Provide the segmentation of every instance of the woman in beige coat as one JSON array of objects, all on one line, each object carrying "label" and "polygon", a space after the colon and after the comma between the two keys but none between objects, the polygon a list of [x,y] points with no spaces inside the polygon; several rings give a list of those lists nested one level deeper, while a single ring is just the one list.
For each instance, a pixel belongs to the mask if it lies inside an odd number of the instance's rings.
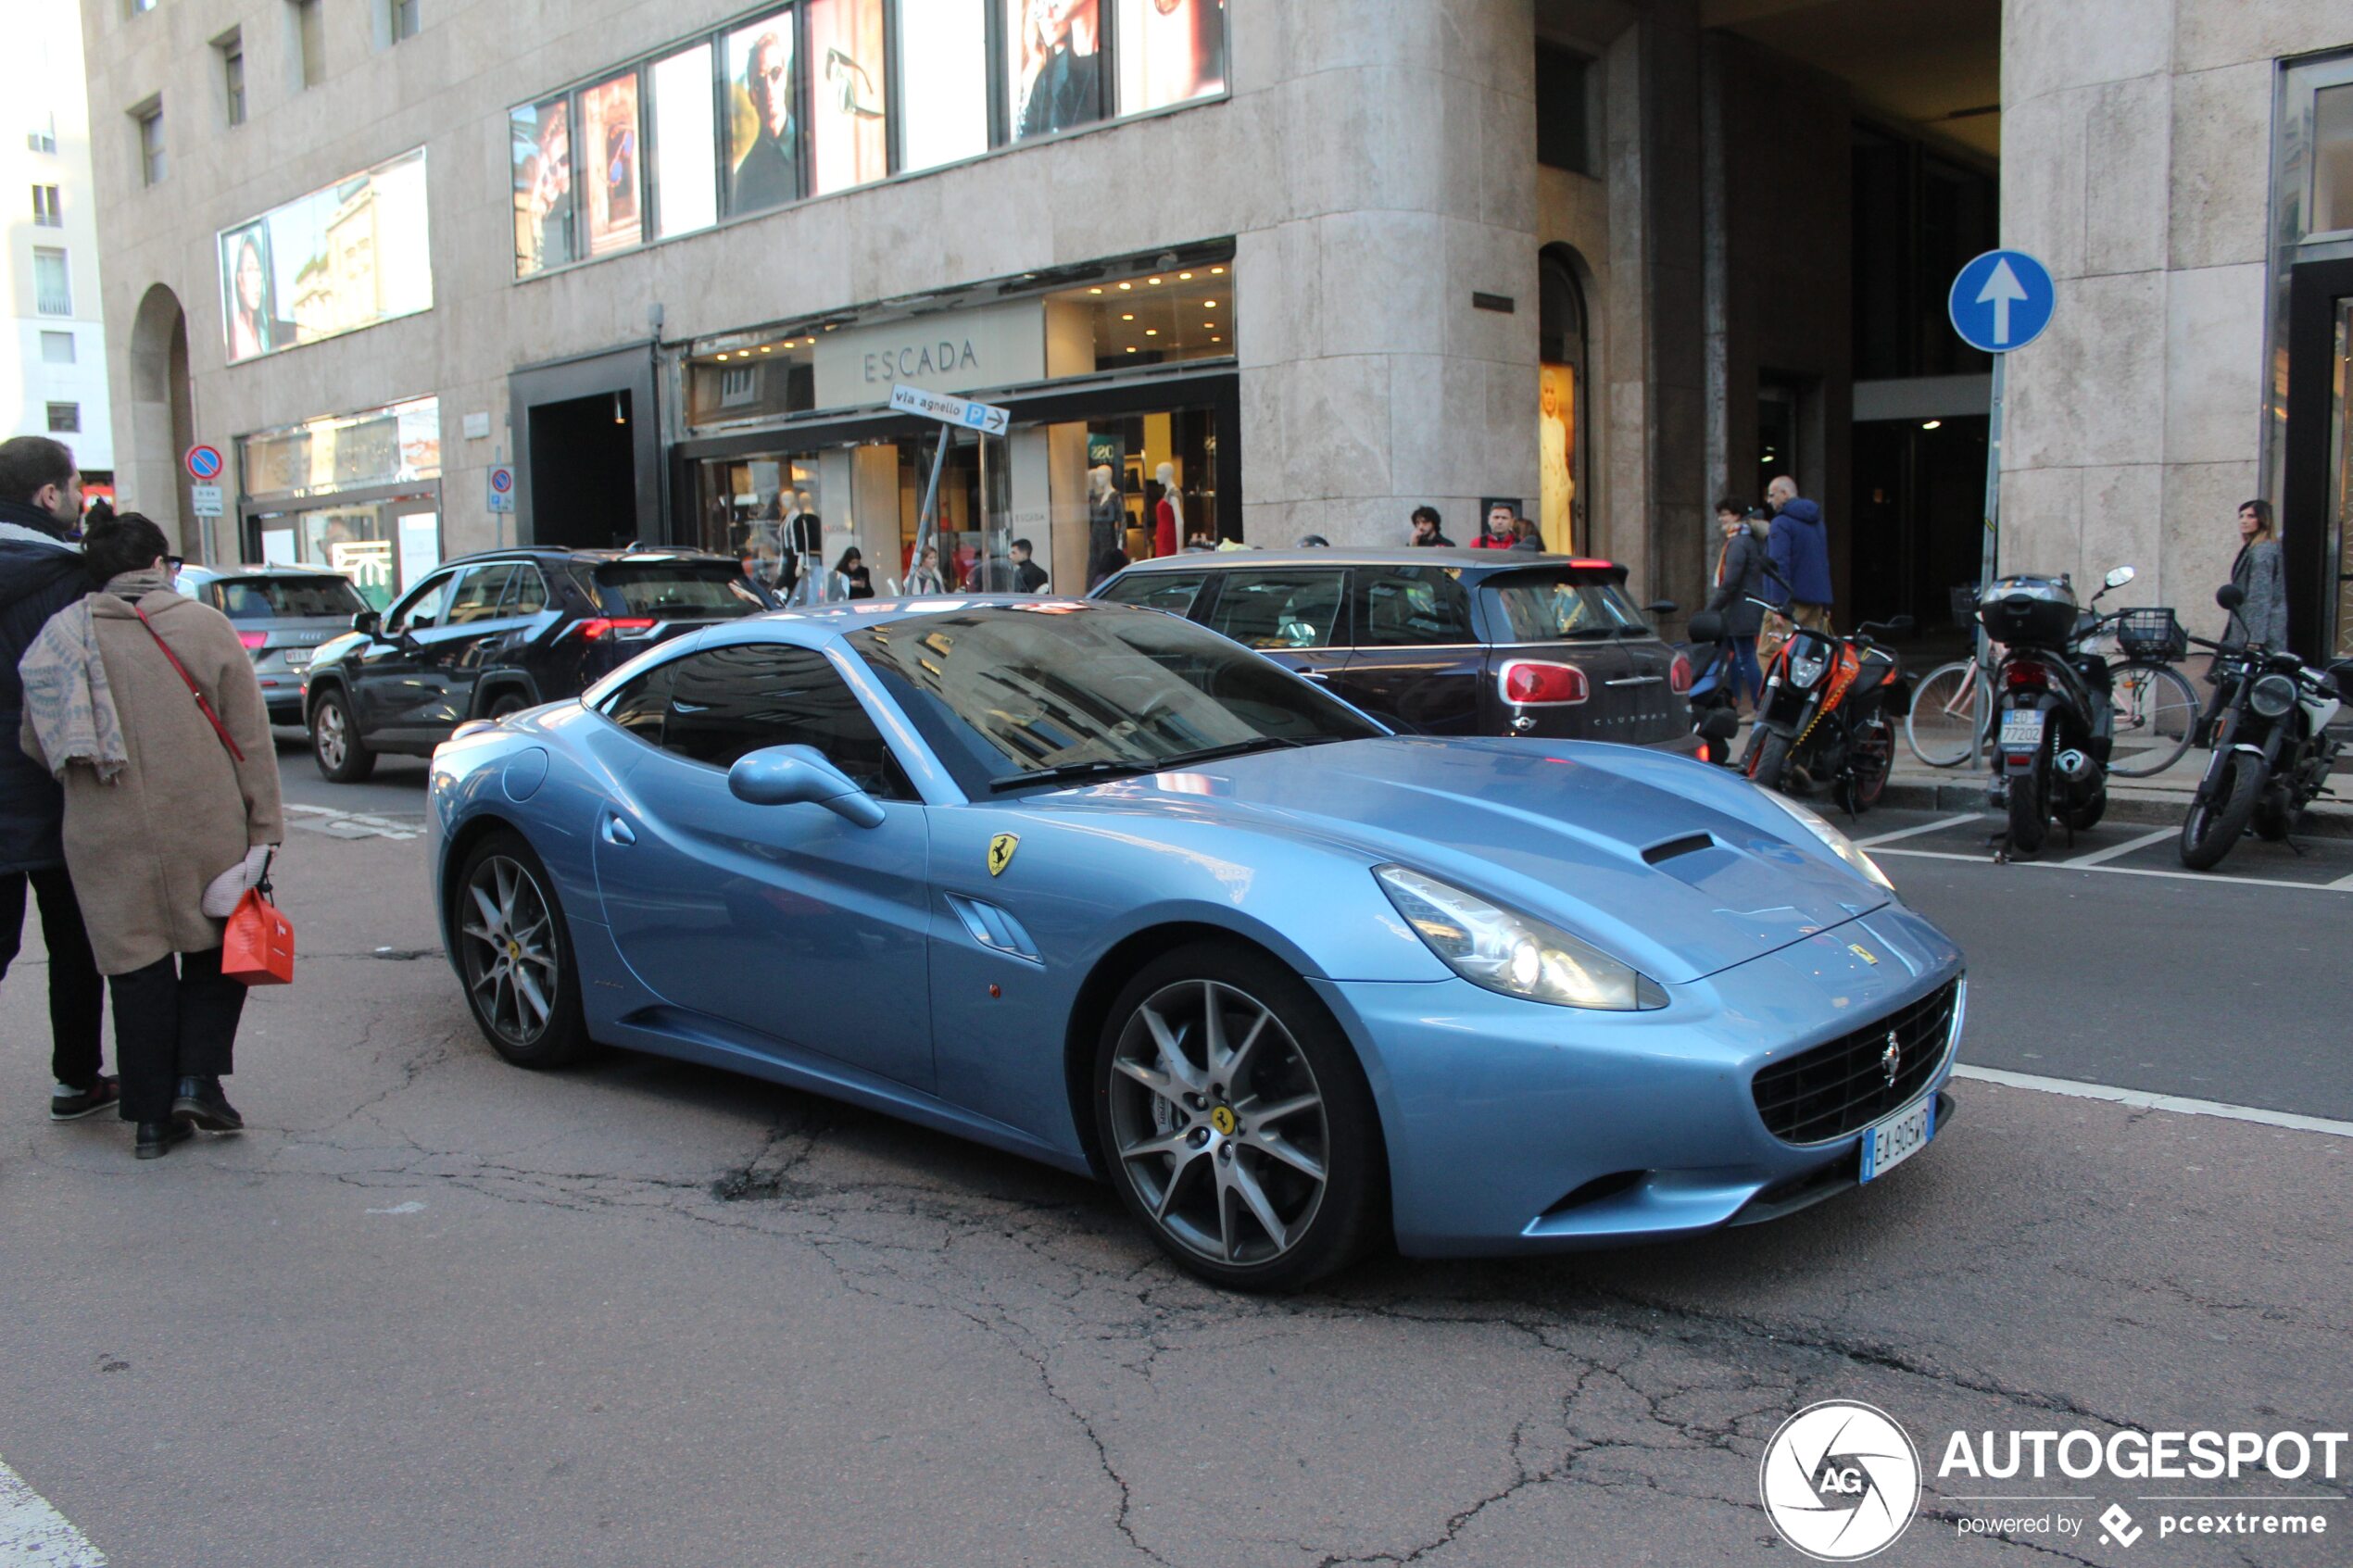
[{"label": "woman in beige coat", "polygon": [[[108,975],[115,1012],[123,1119],[137,1123],[137,1157],[157,1157],[195,1127],[232,1133],[244,1124],[221,1091],[246,987],[220,973],[223,920],[283,838],[279,777],[266,709],[251,662],[226,616],[171,590],[162,532],[144,515],[128,513],[93,528],[83,544],[87,566],[102,590],[52,618],[19,664],[27,692],[21,746],[65,785],[64,850],[100,972]],[[165,647],[204,696],[200,705]]]}]

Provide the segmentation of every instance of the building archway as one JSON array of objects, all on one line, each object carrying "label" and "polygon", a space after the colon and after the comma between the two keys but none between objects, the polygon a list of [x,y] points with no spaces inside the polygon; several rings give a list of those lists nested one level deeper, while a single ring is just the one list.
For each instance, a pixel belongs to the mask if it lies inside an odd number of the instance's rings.
[{"label": "building archway", "polygon": [[1540,488],[1537,517],[1547,551],[1567,554],[1594,547],[1588,519],[1591,506],[1590,335],[1582,259],[1567,245],[1547,245],[1540,254],[1539,327],[1540,347]]},{"label": "building archway", "polygon": [[179,543],[182,553],[191,559],[213,559],[193,518],[181,458],[195,440],[185,310],[167,284],[156,283],[144,294],[133,318],[129,355],[128,440],[118,458],[118,489],[121,509],[144,511]]}]

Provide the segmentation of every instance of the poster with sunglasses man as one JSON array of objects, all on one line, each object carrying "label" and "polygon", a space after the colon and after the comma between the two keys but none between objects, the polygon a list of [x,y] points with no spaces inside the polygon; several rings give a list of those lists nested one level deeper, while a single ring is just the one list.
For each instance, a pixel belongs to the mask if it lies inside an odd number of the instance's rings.
[{"label": "poster with sunglasses man", "polygon": [[729,184],[729,209],[732,214],[761,210],[797,200],[800,193],[792,18],[787,12],[737,31],[728,40],[728,58],[740,72],[730,117],[732,148],[736,149]]}]

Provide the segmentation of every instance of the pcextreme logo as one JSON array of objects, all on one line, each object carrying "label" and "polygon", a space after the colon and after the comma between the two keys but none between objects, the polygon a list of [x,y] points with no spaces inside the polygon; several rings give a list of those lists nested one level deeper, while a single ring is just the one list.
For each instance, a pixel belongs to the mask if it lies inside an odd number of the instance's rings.
[{"label": "pcextreme logo", "polygon": [[1768,1444],[1760,1466],[1760,1493],[1767,1514],[1783,1538],[1806,1555],[1825,1562],[1852,1562],[1869,1557],[1896,1541],[1913,1519],[1920,1495],[1921,1462],[1909,1436],[1892,1418],[1875,1407],[1849,1400],[1828,1400],[1803,1409],[1782,1424]]}]

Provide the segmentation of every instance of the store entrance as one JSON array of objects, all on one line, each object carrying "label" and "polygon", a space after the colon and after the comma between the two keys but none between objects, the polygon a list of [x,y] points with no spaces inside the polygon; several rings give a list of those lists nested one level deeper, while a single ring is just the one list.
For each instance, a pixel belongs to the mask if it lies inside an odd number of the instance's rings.
[{"label": "store entrance", "polygon": [[628,545],[638,537],[638,505],[632,421],[635,417],[631,391],[622,390],[531,407],[529,413],[532,542],[565,547],[607,548]]},{"label": "store entrance", "polygon": [[2297,263],[2290,275],[2287,378],[2283,483],[2278,512],[2287,596],[2289,645],[2304,658],[2353,659],[2353,258]]}]

